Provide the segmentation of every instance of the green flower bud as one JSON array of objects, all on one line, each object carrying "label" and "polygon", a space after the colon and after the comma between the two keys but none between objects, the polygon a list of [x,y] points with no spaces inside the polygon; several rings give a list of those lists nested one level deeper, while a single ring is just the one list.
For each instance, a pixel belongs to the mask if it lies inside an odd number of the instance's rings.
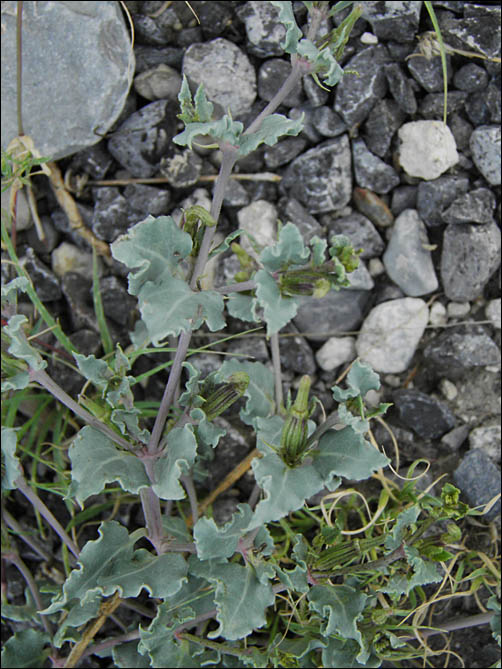
[{"label": "green flower bud", "polygon": [[229,377],[225,383],[220,385],[210,393],[202,408],[205,413],[208,420],[211,420],[222,413],[239,399],[243,396],[249,384],[249,375],[244,372],[236,372]]},{"label": "green flower bud", "polygon": [[281,435],[280,449],[280,453],[283,460],[288,466],[293,467],[299,464],[306,452],[308,437],[308,418],[310,414],[309,403],[309,395],[311,380],[309,376],[304,375],[301,380],[295,401],[288,411]]}]

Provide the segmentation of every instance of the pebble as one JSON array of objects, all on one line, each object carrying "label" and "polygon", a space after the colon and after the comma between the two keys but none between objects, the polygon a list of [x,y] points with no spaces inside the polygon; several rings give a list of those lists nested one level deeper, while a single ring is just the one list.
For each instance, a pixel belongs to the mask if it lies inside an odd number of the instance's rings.
[{"label": "pebble", "polygon": [[160,64],[155,67],[147,70],[137,75],[134,80],[134,87],[138,94],[148,100],[153,101],[161,99],[169,99],[177,102],[177,98],[181,87],[182,81],[181,77],[178,71],[166,64]]},{"label": "pebble", "polygon": [[[272,204],[264,200],[258,200],[239,210],[237,216],[239,223],[239,229],[247,231],[261,247],[267,247],[277,243],[277,219],[278,215],[276,207]],[[254,254],[251,244],[247,235],[243,233],[239,239],[239,244],[248,252]]]},{"label": "pebble", "polygon": [[356,355],[355,342],[355,337],[330,337],[315,355],[316,360],[319,366],[325,371],[332,371],[341,365],[354,359]]},{"label": "pebble", "polygon": [[57,248],[52,251],[51,258],[52,270],[57,277],[62,277],[69,272],[75,272],[87,277],[92,277],[92,270],[93,264],[92,259],[92,255],[84,252],[77,247],[67,242],[62,242]]},{"label": "pebble", "polygon": [[446,325],[447,321],[447,312],[445,306],[440,302],[435,301],[430,308],[429,320],[429,324],[435,327],[440,327]]},{"label": "pebble", "polygon": [[[90,145],[96,144],[118,119],[127,98],[134,70],[134,56],[130,42],[129,30],[119,4],[112,2],[87,3],[73,2],[49,3],[26,3],[23,8],[23,94],[22,107],[24,131],[30,136],[41,155],[56,160],[73,154]],[[17,135],[16,86],[16,2],[3,2],[2,7],[2,57],[1,62],[2,92],[2,112],[1,135],[2,150]]]},{"label": "pebble", "polygon": [[465,302],[474,300],[481,295],[490,278],[500,265],[501,233],[495,222],[483,225],[451,224],[447,226],[444,233],[440,269],[442,285],[446,296],[451,300],[457,302]]},{"label": "pebble", "polygon": [[493,326],[497,329],[501,329],[501,298],[497,298],[490,301],[487,305],[485,311],[487,318],[491,321]]},{"label": "pebble", "polygon": [[405,294],[411,297],[416,297],[433,292],[438,288],[438,282],[432,261],[431,252],[427,248],[429,242],[425,225],[420,219],[416,210],[408,209],[401,213],[396,220],[392,229],[392,236],[383,257],[383,261],[388,275],[401,289]]},{"label": "pebble", "polygon": [[459,196],[467,192],[469,186],[469,182],[468,178],[451,175],[444,175],[431,181],[423,181],[419,183],[417,190],[417,202],[416,207],[421,218],[428,227],[433,227],[445,225],[442,216],[442,212]]},{"label": "pebble", "polygon": [[351,157],[348,136],[345,134],[337,138],[328,140],[305,152],[293,160],[286,170],[281,184],[287,191],[289,196],[299,200],[306,208],[310,214],[314,214],[341,209],[349,203],[352,192],[352,180]]},{"label": "pebble", "polygon": [[456,380],[471,372],[474,368],[492,365],[499,365],[501,360],[500,351],[494,341],[485,332],[475,333],[464,333],[447,330],[430,341],[424,349],[424,360],[434,374],[445,376],[451,380]]},{"label": "pebble", "polygon": [[200,83],[204,83],[204,89],[208,99],[219,106],[225,114],[228,110],[234,118],[239,115],[249,111],[256,97],[256,75],[255,70],[248,58],[240,48],[225,38],[218,38],[208,42],[191,44],[186,51],[183,60],[183,74],[187,76],[191,84],[196,88]]},{"label": "pebble", "polygon": [[382,303],[373,308],[365,319],[356,343],[356,350],[361,359],[367,362],[378,372],[398,374],[407,369],[419,343],[429,318],[429,312],[426,302],[418,298],[407,297]]},{"label": "pebble", "polygon": [[472,153],[472,157],[476,166],[489,184],[494,185],[501,185],[501,131],[500,124],[496,126],[482,126],[475,129],[471,135],[469,145]]},{"label": "pebble", "polygon": [[394,216],[384,201],[371,191],[367,189],[356,187],[353,193],[353,200],[356,208],[378,227],[389,227],[394,221]]},{"label": "pebble", "polygon": [[455,140],[449,128],[439,121],[429,120],[422,120],[405,123],[397,133],[401,142],[399,152],[399,159],[401,166],[408,175],[428,180],[436,179],[442,174],[458,162],[459,157],[456,149]]},{"label": "pebble", "polygon": [[[455,483],[459,488],[471,506],[476,506],[488,503],[495,495],[500,494],[501,486],[500,475],[500,471],[488,456],[484,452],[479,449],[470,449],[462,460],[458,468],[454,471],[453,476]],[[501,507],[500,498],[491,509],[483,518],[487,520],[492,520],[500,513]]]},{"label": "pebble", "polygon": [[401,389],[393,392],[392,399],[398,412],[401,422],[425,439],[438,439],[455,426],[455,417],[446,404],[437,400],[429,395],[414,389]]},{"label": "pebble", "polygon": [[390,191],[400,183],[400,179],[394,168],[369,151],[364,140],[360,138],[352,141],[352,149],[355,180],[358,186],[362,188],[367,188],[379,194],[386,193]]},{"label": "pebble", "polygon": [[449,318],[461,318],[467,315],[471,311],[471,306],[469,302],[449,302],[447,306],[447,313]]},{"label": "pebble", "polygon": [[237,7],[236,12],[240,20],[244,22],[247,39],[247,50],[251,53],[261,58],[267,58],[275,56],[282,56],[284,53],[283,45],[286,34],[286,28],[279,20],[279,9],[271,3],[255,1],[249,1]]},{"label": "pebble", "polygon": [[442,213],[443,220],[447,223],[478,223],[480,224],[493,222],[493,212],[496,206],[496,199],[494,194],[488,188],[478,188],[462,195],[454,200],[447,210]]},{"label": "pebble", "polygon": [[492,460],[500,462],[501,454],[501,428],[500,423],[496,425],[487,425],[474,428],[469,435],[469,444],[471,449],[482,449]]}]

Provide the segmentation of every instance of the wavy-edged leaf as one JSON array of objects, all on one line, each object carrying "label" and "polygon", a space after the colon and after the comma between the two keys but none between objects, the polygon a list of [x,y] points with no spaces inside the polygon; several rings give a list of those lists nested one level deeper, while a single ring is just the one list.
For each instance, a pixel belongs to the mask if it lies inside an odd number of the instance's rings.
[{"label": "wavy-edged leaf", "polygon": [[187,424],[182,428],[174,428],[167,434],[167,445],[165,449],[165,454],[156,461],[154,467],[155,483],[152,487],[156,494],[162,499],[170,500],[181,499],[185,498],[185,492],[179,481],[180,477],[189,472],[194,462],[197,451],[197,443],[194,434],[192,425]]},{"label": "wavy-edged leaf", "polygon": [[46,368],[47,364],[43,359],[39,352],[28,342],[22,325],[29,322],[25,315],[16,314],[9,319],[8,324],[3,327],[4,332],[11,338],[11,343],[8,349],[10,354],[19,359],[25,360],[32,369],[38,371]]},{"label": "wavy-edged leaf", "polygon": [[19,428],[14,428],[2,427],[1,432],[2,469],[2,490],[7,490],[16,489],[15,481],[22,475],[22,469],[18,457],[16,456],[17,438],[16,434]]},{"label": "wavy-edged leaf", "polygon": [[200,518],[194,527],[194,538],[197,549],[197,554],[201,560],[216,558],[229,558],[235,553],[239,540],[247,530],[253,514],[251,507],[247,504],[239,504],[237,508],[237,512],[233,514],[232,519],[222,527],[217,526],[213,519],[204,517]]},{"label": "wavy-edged leaf", "polygon": [[240,361],[234,359],[225,361],[218,372],[216,379],[220,382],[235,372],[246,372],[249,377],[249,384],[243,395],[247,398],[246,406],[240,411],[240,417],[247,425],[254,425],[256,418],[260,416],[268,416],[275,412],[274,389],[273,373],[266,366],[261,363],[256,362]]},{"label": "wavy-edged leaf", "polygon": [[279,232],[279,239],[274,245],[265,248],[260,255],[260,260],[265,268],[270,272],[274,272],[288,267],[292,265],[303,265],[308,262],[310,254],[309,250],[305,247],[302,236],[296,225],[289,221],[286,225],[282,226]]},{"label": "wavy-edged leaf", "polygon": [[258,303],[263,309],[263,317],[267,325],[267,336],[277,333],[281,329],[295,317],[297,313],[299,305],[299,300],[295,297],[288,297],[282,296],[276,281],[266,270],[260,270],[255,274],[256,288],[256,295]]}]

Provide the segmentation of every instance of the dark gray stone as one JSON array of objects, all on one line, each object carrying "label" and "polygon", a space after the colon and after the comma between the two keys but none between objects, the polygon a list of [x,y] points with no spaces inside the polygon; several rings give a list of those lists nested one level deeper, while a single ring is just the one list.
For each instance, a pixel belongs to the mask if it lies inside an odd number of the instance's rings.
[{"label": "dark gray stone", "polygon": [[71,170],[75,173],[84,172],[89,175],[92,179],[100,180],[104,178],[113,161],[106,149],[103,140],[97,144],[81,151],[73,157],[71,164]]},{"label": "dark gray stone", "polygon": [[[304,337],[288,336],[285,340],[285,345],[280,347],[280,352],[281,366],[285,369],[296,373],[307,374],[313,376],[316,374],[317,367],[312,349]],[[298,331],[291,322],[290,324],[281,330],[281,334],[287,333],[292,334]]]},{"label": "dark gray stone", "polygon": [[447,13],[442,13],[439,22],[444,41],[455,48],[476,53],[480,53],[490,58],[500,56],[501,35],[500,16],[500,7],[494,7],[496,14],[482,16],[478,15],[461,18],[457,18]]},{"label": "dark gray stone", "polygon": [[363,290],[359,291],[342,289],[338,292],[331,292],[323,298],[303,298],[297,314],[293,321],[295,325],[301,333],[309,333],[305,335],[310,341],[325,341],[325,333],[337,333],[341,334],[347,331],[357,329],[362,322],[367,304],[371,293]]},{"label": "dark gray stone", "polygon": [[205,39],[213,39],[222,35],[227,28],[232,25],[233,17],[231,8],[228,2],[201,2],[197,7],[197,13]]},{"label": "dark gray stone", "polygon": [[489,124],[491,120],[491,113],[486,101],[486,99],[484,95],[477,92],[470,94],[465,104],[465,110],[469,120],[474,126]]},{"label": "dark gray stone", "polygon": [[406,209],[417,209],[417,186],[403,185],[396,188],[392,191],[391,211],[396,216]]},{"label": "dark gray stone", "polygon": [[300,137],[287,137],[287,138],[280,140],[274,145],[269,147],[267,146],[264,152],[264,158],[267,168],[272,170],[280,166],[288,163],[299,155],[305,148],[307,143],[306,140]]},{"label": "dark gray stone", "polygon": [[499,72],[495,79],[488,86],[484,93],[484,97],[490,113],[490,121],[495,124],[501,122],[501,97],[500,93],[501,87],[501,77]]},{"label": "dark gray stone", "polygon": [[318,221],[306,211],[304,207],[294,198],[282,198],[279,202],[278,209],[281,213],[281,220],[285,223],[291,221],[297,226],[301,233],[305,244],[307,243],[315,236],[322,238],[324,237],[324,232]]},{"label": "dark gray stone", "polygon": [[466,151],[470,154],[469,142],[473,129],[472,125],[458,113],[453,113],[449,120],[449,127],[454,137],[458,152],[459,151]]},{"label": "dark gray stone", "polygon": [[[246,47],[248,52],[261,58],[266,58],[276,56],[281,56],[285,53],[282,45],[286,35],[286,28],[279,20],[279,9],[268,2],[259,2],[251,0],[240,5],[235,11],[240,20],[244,22],[247,39],[247,43]],[[202,3],[205,4],[220,4],[218,3]]]},{"label": "dark gray stone", "polygon": [[363,11],[362,17],[369,22],[375,35],[382,39],[391,39],[400,42],[407,42],[414,39],[418,30],[421,6],[420,2],[408,1],[396,3],[368,2],[362,3]]},{"label": "dark gray stone", "polygon": [[385,99],[377,102],[366,122],[364,129],[365,131],[364,136],[368,149],[373,153],[382,158],[386,155],[390,148],[392,139],[395,133],[402,124],[405,118],[405,114],[400,108],[398,104],[391,100]]},{"label": "dark gray stone", "polygon": [[117,162],[130,172],[133,177],[142,178],[152,177],[158,170],[160,161],[171,145],[176,126],[176,109],[169,100],[159,100],[149,104],[133,114],[119,127],[108,142],[108,149]]},{"label": "dark gray stone", "polygon": [[191,149],[187,148],[183,149],[171,146],[164,156],[161,158],[159,171],[168,181],[169,185],[175,188],[186,188],[195,185],[199,179],[202,171],[203,162],[201,157]]},{"label": "dark gray stone", "polygon": [[360,258],[366,259],[380,256],[385,248],[385,245],[376,228],[368,218],[361,214],[355,211],[348,215],[341,217],[337,217],[330,214],[326,214],[321,217],[321,222],[328,228],[329,236],[341,234],[345,235],[349,238],[354,249],[363,249]]},{"label": "dark gray stone", "polygon": [[485,69],[479,65],[472,63],[468,63],[455,72],[453,82],[456,88],[470,93],[484,90],[487,87],[489,78]]},{"label": "dark gray stone", "polygon": [[367,188],[380,194],[389,192],[400,183],[400,179],[394,168],[383,161],[368,150],[363,139],[357,139],[352,141],[352,149],[354,168],[355,181],[359,187]]},{"label": "dark gray stone", "polygon": [[[119,5],[114,2],[75,2],[26,3],[23,7],[23,91],[22,108],[24,133],[30,136],[41,155],[57,160],[97,143],[119,117],[128,94],[134,70],[134,56],[131,49],[129,33]],[[3,150],[18,135],[16,103],[16,8],[17,2],[3,2],[2,7],[2,47],[1,64],[2,86],[2,110],[1,141]]]},{"label": "dark gray stone", "polygon": [[443,220],[447,223],[489,223],[493,221],[493,215],[496,204],[496,199],[494,194],[488,188],[479,188],[462,195],[454,200],[450,207],[442,213]]},{"label": "dark gray stone", "polygon": [[225,189],[223,203],[225,206],[236,207],[240,207],[248,205],[250,201],[250,197],[248,192],[244,186],[237,179],[230,179]]},{"label": "dark gray stone", "polygon": [[310,103],[305,103],[298,107],[294,107],[290,109],[287,115],[290,119],[297,120],[303,115],[303,128],[299,136],[299,137],[307,139],[311,143],[316,144],[321,141],[321,136],[317,130],[314,120],[314,116],[316,109],[311,106]]},{"label": "dark gray stone", "polygon": [[493,365],[500,365],[501,358],[499,349],[492,339],[483,332],[466,333],[446,331],[433,339],[426,347],[424,351],[424,360],[428,367],[438,376],[444,376],[453,380],[460,379],[475,368]]},{"label": "dark gray stone", "polygon": [[[487,455],[479,449],[474,449],[467,452],[459,466],[453,474],[454,480],[471,506],[476,506],[484,504],[488,502],[501,491],[501,486],[500,471]],[[500,513],[501,507],[500,498],[489,512],[482,517],[488,520],[492,520]]]},{"label": "dark gray stone", "polygon": [[423,181],[419,183],[417,193],[417,209],[421,218],[427,226],[432,227],[443,225],[441,214],[459,195],[466,193],[469,187],[469,178],[450,175],[444,175],[432,181]]},{"label": "dark gray stone", "polygon": [[316,130],[322,135],[328,137],[335,137],[347,131],[347,126],[340,116],[327,106],[320,106],[313,111],[312,122]]},{"label": "dark gray stone", "polygon": [[59,244],[60,236],[51,218],[47,216],[42,216],[40,218],[45,236],[43,240],[39,239],[37,230],[34,226],[29,229],[26,234],[28,243],[37,254],[48,254]]},{"label": "dark gray stone", "polygon": [[387,80],[382,65],[391,61],[385,46],[378,45],[367,48],[352,58],[344,67],[348,69],[353,69],[358,72],[358,76],[346,74],[335,88],[335,103],[334,110],[342,117],[346,124],[350,127],[365,120],[377,101],[385,96],[387,88]]},{"label": "dark gray stone", "polygon": [[134,44],[134,50],[136,61],[135,73],[139,74],[147,70],[160,64],[166,64],[172,67],[176,67],[180,70],[183,55],[183,51],[177,47],[167,46],[162,48],[139,44]]},{"label": "dark gray stone", "polygon": [[[95,235],[100,239],[110,242],[114,241],[119,235],[127,231],[131,224],[131,212],[126,198],[122,195],[117,187],[104,187],[95,189],[95,205],[92,223],[92,228]],[[137,221],[141,220],[141,214],[136,216]]]},{"label": "dark gray stone", "polygon": [[480,296],[485,286],[500,264],[501,235],[500,230],[494,222],[480,226],[467,224],[460,225],[454,224],[448,225],[444,234],[441,261],[441,279],[446,296],[453,301],[464,302],[473,300]]},{"label": "dark gray stone", "polygon": [[[429,60],[422,57],[418,57],[410,58],[407,63],[409,72],[420,85],[425,90],[429,93],[439,92],[443,90],[444,85],[443,80],[443,74],[441,56],[436,56]],[[451,56],[446,55],[447,65],[447,79],[449,83],[452,77]]]},{"label": "dark gray stone", "polygon": [[410,114],[415,114],[417,110],[417,104],[414,91],[410,81],[398,63],[389,63],[384,66],[384,69],[388,83],[389,89],[392,96],[403,112]]},{"label": "dark gray stone", "polygon": [[[442,120],[444,108],[444,93],[428,93],[418,105],[418,111],[423,118],[429,120],[433,119]],[[448,91],[447,102],[447,115],[457,112],[463,109],[468,96],[465,91]]]},{"label": "dark gray stone", "polygon": [[154,216],[158,216],[167,214],[171,196],[169,190],[158,188],[143,184],[128,184],[124,190],[124,196],[127,201],[129,207],[134,211],[143,214],[145,218],[150,214]]},{"label": "dark gray stone", "polygon": [[[274,96],[280,87],[291,73],[291,64],[285,60],[275,58],[266,61],[259,69],[258,78],[258,94],[261,99],[269,102]],[[283,101],[282,104],[287,107],[295,107],[300,105],[304,97],[301,79],[296,86]]]},{"label": "dark gray stone", "polygon": [[329,96],[329,92],[320,87],[315,81],[312,77],[304,77],[303,81],[303,85],[304,91],[313,108],[319,107],[324,105],[327,103]]},{"label": "dark gray stone", "polygon": [[397,409],[401,421],[424,439],[438,439],[454,427],[456,422],[455,417],[446,404],[424,393],[414,389],[402,389],[396,391],[391,395]]},{"label": "dark gray stone", "polygon": [[42,262],[38,259],[31,247],[27,247],[25,257],[22,262],[31,279],[38,296],[42,302],[48,302],[57,300],[61,298],[62,294],[59,281],[50,269]]},{"label": "dark gray stone", "polygon": [[352,189],[351,156],[347,134],[340,137],[325,141],[314,148],[304,153],[295,159],[288,168],[280,185],[285,188],[290,196],[300,201],[311,214],[343,208],[350,201]]},{"label": "dark gray stone", "polygon": [[136,299],[128,293],[125,287],[114,275],[100,279],[100,290],[105,316],[113,320],[120,325],[125,325],[132,324],[132,313],[136,307]]},{"label": "dark gray stone", "polygon": [[73,272],[68,272],[62,277],[61,287],[64,295],[68,303],[71,322],[74,330],[87,329],[99,332],[94,309],[92,305],[91,278],[87,279],[80,274]]}]

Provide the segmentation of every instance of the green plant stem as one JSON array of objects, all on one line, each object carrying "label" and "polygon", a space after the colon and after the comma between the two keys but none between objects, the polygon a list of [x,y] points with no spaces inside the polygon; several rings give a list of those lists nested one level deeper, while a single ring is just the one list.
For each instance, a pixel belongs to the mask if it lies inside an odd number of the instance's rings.
[{"label": "green plant stem", "polygon": [[376,560],[359,565],[351,565],[344,568],[338,569],[331,573],[319,572],[312,573],[313,578],[334,578],[341,575],[348,574],[352,574],[363,571],[372,571],[388,565],[400,559],[405,558],[404,548],[404,544],[403,544],[389,554]]},{"label": "green plant stem", "polygon": [[[477,626],[488,624],[490,623],[492,618],[495,614],[495,612],[487,612],[463,618],[458,619],[442,624],[440,628],[427,630],[420,630],[420,637],[425,638],[442,633]],[[398,638],[402,641],[407,641],[416,640],[416,636],[401,636]]]},{"label": "green plant stem", "polygon": [[282,381],[281,368],[280,351],[278,333],[271,334],[271,349],[275,383],[275,390],[276,412],[280,412],[283,405],[283,396]]},{"label": "green plant stem", "polygon": [[24,530],[17,521],[6,509],[2,509],[2,516],[3,520],[16,534],[24,542],[36,553],[44,560],[48,562],[54,558],[50,551],[45,548],[41,543],[33,538],[28,532]]},{"label": "green plant stem", "polygon": [[56,532],[63,542],[78,560],[80,553],[78,548],[52,513],[26,482],[23,476],[19,476],[15,482],[16,487],[18,488],[46,520],[55,532]]},{"label": "green plant stem", "polygon": [[163,531],[160,507],[160,501],[158,497],[151,487],[140,489],[140,497],[146,525],[148,539],[152,544],[154,548],[159,555],[163,553],[164,531]]},{"label": "green plant stem", "polygon": [[16,28],[16,55],[17,69],[16,73],[17,83],[17,87],[16,91],[17,95],[17,115],[18,135],[20,136],[24,135],[24,131],[22,119],[22,22],[23,2],[22,0],[18,0],[17,5]]},{"label": "green plant stem", "polygon": [[256,287],[256,282],[253,280],[246,281],[230,284],[214,289],[216,291],[225,294],[235,292],[240,292],[254,290]]},{"label": "green plant stem", "polygon": [[87,411],[70,397],[44,370],[34,370],[30,368],[29,372],[31,380],[36,382],[43,387],[64,405],[83,420],[90,426],[100,431],[117,444],[129,451],[134,450],[131,444],[109,427]]},{"label": "green plant stem", "polygon": [[192,517],[192,527],[196,523],[199,517],[197,497],[193,480],[191,474],[181,475],[180,479],[187,493],[190,505]]},{"label": "green plant stem", "polygon": [[[27,566],[18,554],[14,551],[2,552],[2,558],[7,560],[17,567],[25,580],[29,588],[38,611],[42,610],[44,607],[36,582]],[[52,638],[53,634],[51,624],[47,616],[39,615],[43,626],[48,635]]]}]

